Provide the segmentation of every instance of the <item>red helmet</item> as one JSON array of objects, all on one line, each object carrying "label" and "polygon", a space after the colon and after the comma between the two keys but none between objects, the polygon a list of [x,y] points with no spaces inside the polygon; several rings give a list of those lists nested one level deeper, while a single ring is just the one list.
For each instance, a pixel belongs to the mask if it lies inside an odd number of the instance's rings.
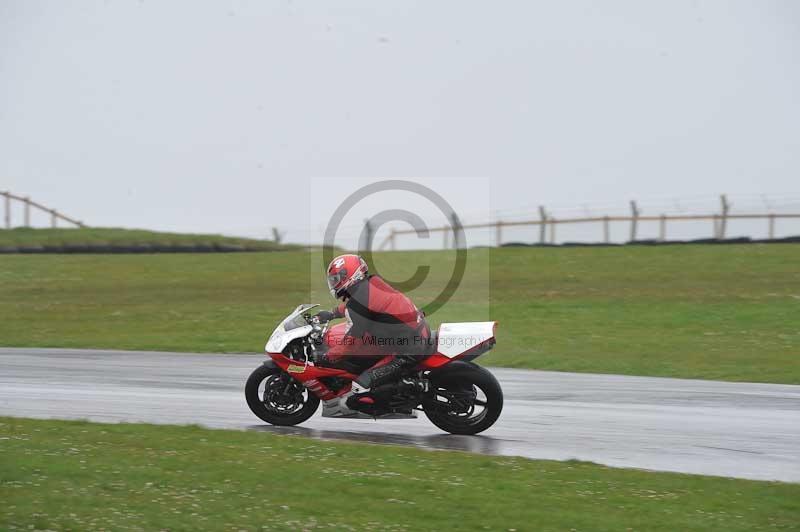
[{"label": "red helmet", "polygon": [[367,264],[362,257],[352,254],[346,254],[334,258],[327,268],[327,278],[328,286],[332,295],[336,298],[343,298],[346,291],[355,284],[365,278],[368,272],[368,268]]}]

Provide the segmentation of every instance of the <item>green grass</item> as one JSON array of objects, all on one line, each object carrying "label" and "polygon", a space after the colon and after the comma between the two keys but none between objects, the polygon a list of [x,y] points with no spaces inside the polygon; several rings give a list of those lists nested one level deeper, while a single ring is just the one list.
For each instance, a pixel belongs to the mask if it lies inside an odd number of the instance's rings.
[{"label": "green grass", "polygon": [[206,430],[201,428],[142,425],[116,425],[0,418],[0,525],[1,529],[214,530],[307,529],[324,528],[359,530],[718,530],[797,529],[800,525],[800,485],[618,469],[577,462],[554,462],[401,448],[351,443],[336,443],[260,433]]},{"label": "green grass", "polygon": [[255,250],[267,251],[289,249],[298,247],[277,244],[272,241],[222,236],[213,234],[189,234],[157,232],[144,230],[112,228],[62,228],[50,229],[28,228],[17,228],[9,230],[0,230],[0,248],[24,248],[32,249],[67,246],[99,246],[115,248],[134,245],[166,246],[219,245]]},{"label": "green grass", "polygon": [[[660,247],[483,249],[469,251],[467,274],[449,302],[430,317],[430,322],[499,320],[498,346],[480,361],[486,364],[540,369],[800,384],[800,245],[779,245],[689,245]],[[39,346],[223,352],[260,352],[275,323],[301,302],[334,303],[325,289],[319,256],[308,252],[237,254],[77,255],[0,255],[0,344],[7,346]],[[447,283],[454,256],[447,252],[389,252],[375,255],[375,266],[392,281],[408,278],[421,263],[432,267],[428,281],[410,295],[423,306]]]}]

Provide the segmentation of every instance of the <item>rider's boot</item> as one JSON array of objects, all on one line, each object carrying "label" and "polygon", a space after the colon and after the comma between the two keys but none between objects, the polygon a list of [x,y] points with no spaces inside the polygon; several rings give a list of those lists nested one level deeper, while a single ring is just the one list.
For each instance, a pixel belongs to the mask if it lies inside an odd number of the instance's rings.
[{"label": "rider's boot", "polygon": [[358,410],[359,407],[368,407],[375,404],[375,397],[372,392],[381,392],[384,384],[391,382],[399,377],[408,362],[399,357],[395,357],[386,364],[376,367],[372,367],[362,373],[353,383],[352,387],[349,392],[342,396],[339,400],[340,407],[352,410]]},{"label": "rider's boot", "polygon": [[353,382],[351,389],[348,393],[339,398],[339,404],[342,409],[353,410],[358,410],[359,406],[367,406],[375,404],[375,399],[372,395],[370,389],[360,386],[357,382]]},{"label": "rider's boot", "polygon": [[342,405],[352,409],[368,411],[369,407],[377,402],[383,403],[388,402],[399,392],[405,395],[428,392],[428,380],[408,378],[398,379],[405,369],[414,364],[415,360],[410,356],[398,356],[386,364],[368,369],[364,372],[353,382],[351,393],[344,397]]},{"label": "rider's boot", "polygon": [[422,379],[404,378],[399,381],[398,386],[398,391],[401,393],[427,393],[429,390],[429,381],[426,379]]},{"label": "rider's boot", "polygon": [[392,392],[387,388],[391,387],[393,392],[395,386],[386,386],[396,381],[402,373],[403,369],[409,365],[408,357],[397,356],[385,364],[371,367],[365,371],[353,382],[351,392],[341,398],[340,404],[344,407],[356,410],[360,407],[368,409],[372,405],[376,403],[376,399],[383,399],[383,395],[389,397]]},{"label": "rider's boot", "polygon": [[355,382],[357,384],[363,388],[367,389],[376,388],[384,384],[397,381],[402,374],[403,370],[412,365],[415,361],[413,357],[406,355],[398,355],[387,363],[378,366],[374,366],[361,373]]}]

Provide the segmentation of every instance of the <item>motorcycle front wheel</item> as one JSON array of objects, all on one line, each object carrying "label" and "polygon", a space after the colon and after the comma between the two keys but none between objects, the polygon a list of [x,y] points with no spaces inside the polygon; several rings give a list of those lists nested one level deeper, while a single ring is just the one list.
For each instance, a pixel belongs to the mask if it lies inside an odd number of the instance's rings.
[{"label": "motorcycle front wheel", "polygon": [[503,396],[501,387],[495,377],[487,370],[471,363],[471,371],[460,370],[450,375],[446,372],[431,379],[431,395],[423,404],[425,414],[432,423],[441,429],[452,434],[469,435],[477,434],[491,427],[499,417],[503,407]]},{"label": "motorcycle front wheel", "polygon": [[247,403],[253,413],[262,420],[273,425],[289,426],[301,423],[310,418],[316,411],[321,400],[297,381],[278,368],[263,365],[252,372],[245,385],[245,395]]}]

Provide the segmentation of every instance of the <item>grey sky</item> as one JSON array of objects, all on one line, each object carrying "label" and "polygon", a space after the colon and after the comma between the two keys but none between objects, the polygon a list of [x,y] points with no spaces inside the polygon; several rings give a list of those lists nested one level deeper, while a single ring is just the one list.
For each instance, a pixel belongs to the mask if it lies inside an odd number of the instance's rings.
[{"label": "grey sky", "polygon": [[[712,195],[722,192],[753,197],[762,194],[800,197],[800,7],[794,1],[544,2],[304,2],[0,1],[0,188],[28,195],[94,225],[265,235],[270,225],[285,227],[291,240],[320,239],[319,229],[339,202],[356,187],[378,177],[419,178],[447,197],[459,211],[472,215],[525,210],[541,203],[571,205]],[[369,213],[366,207],[350,216],[353,228]],[[399,197],[380,202],[388,204],[403,203]],[[311,178],[317,187],[309,201]]]}]

